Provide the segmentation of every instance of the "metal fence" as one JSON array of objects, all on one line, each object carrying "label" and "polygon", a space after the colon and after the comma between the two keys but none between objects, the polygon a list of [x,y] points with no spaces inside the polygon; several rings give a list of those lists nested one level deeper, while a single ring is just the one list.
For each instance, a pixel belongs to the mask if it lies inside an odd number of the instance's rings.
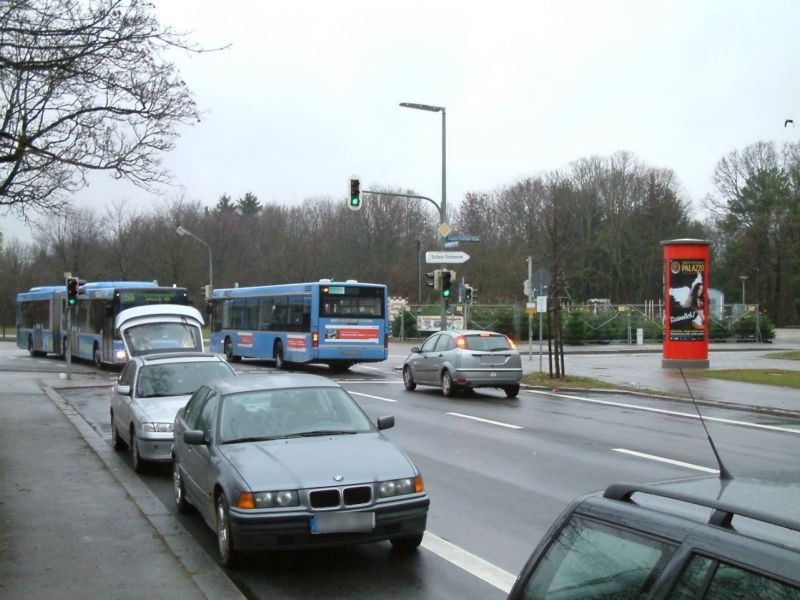
[{"label": "metal fence", "polygon": [[[663,305],[656,300],[639,304],[626,305],[562,303],[565,342],[569,344],[602,343],[616,343],[639,344],[647,342],[659,342],[664,338]],[[547,316],[523,304],[474,305],[454,303],[447,310],[447,329],[474,329],[500,331],[519,341],[549,337]],[[774,336],[774,328],[768,318],[762,315],[758,305],[731,304],[718,306],[716,311],[709,316],[708,334],[710,340],[749,340],[761,342],[771,341]],[[424,338],[441,329],[441,304],[421,305],[404,304],[395,311],[392,320],[392,335],[402,340],[409,338]]]}]

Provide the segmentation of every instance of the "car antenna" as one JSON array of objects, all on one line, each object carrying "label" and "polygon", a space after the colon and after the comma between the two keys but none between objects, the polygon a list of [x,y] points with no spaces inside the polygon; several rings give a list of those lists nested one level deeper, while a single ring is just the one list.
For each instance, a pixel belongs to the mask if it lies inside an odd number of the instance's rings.
[{"label": "car antenna", "polygon": [[703,427],[706,433],[713,452],[716,458],[719,468],[719,475],[721,480],[732,480],[734,478],[724,465],[712,439],[692,392],[682,368],[678,368],[683,379]]}]

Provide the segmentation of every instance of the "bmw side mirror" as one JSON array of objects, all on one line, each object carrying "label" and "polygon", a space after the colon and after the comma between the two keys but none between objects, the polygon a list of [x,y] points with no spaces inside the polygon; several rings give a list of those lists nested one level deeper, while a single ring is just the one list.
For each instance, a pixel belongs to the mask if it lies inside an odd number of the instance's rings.
[{"label": "bmw side mirror", "polygon": [[377,418],[377,426],[379,430],[389,429],[395,426],[395,418],[392,414],[391,416],[385,416]]},{"label": "bmw side mirror", "polygon": [[116,383],[114,387],[115,391],[118,395],[129,396],[131,395],[131,386],[122,384]]},{"label": "bmw side mirror", "polygon": [[185,443],[192,445],[202,445],[206,443],[205,436],[204,432],[200,430],[187,430],[183,432],[183,439]]}]

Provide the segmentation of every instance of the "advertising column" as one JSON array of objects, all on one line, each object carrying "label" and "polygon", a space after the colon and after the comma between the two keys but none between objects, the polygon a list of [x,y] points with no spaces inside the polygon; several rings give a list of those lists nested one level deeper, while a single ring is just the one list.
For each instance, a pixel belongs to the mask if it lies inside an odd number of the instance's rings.
[{"label": "advertising column", "polygon": [[664,249],[665,327],[662,360],[662,368],[705,368],[709,367],[708,350],[708,309],[706,295],[708,283],[710,247],[707,241],[692,239],[679,239],[660,242]]}]

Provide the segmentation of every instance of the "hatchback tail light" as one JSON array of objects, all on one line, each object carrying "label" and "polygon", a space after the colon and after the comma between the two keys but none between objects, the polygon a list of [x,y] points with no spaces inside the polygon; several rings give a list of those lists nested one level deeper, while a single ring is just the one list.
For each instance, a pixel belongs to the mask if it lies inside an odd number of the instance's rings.
[{"label": "hatchback tail light", "polygon": [[467,348],[467,341],[465,337],[463,336],[459,336],[455,338],[455,343],[458,348],[463,350]]},{"label": "hatchback tail light", "polygon": [[319,333],[317,332],[313,332],[312,335],[311,344],[312,348],[318,348],[319,346]]}]

